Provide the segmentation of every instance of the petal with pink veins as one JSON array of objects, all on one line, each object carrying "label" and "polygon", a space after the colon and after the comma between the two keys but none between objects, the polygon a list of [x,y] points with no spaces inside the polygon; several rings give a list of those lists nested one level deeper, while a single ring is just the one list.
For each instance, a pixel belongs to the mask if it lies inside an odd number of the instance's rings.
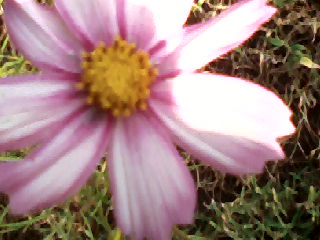
[{"label": "petal with pink veins", "polygon": [[111,0],[66,0],[56,0],[55,5],[60,14],[66,23],[69,27],[81,40],[88,50],[92,50],[93,47],[97,45],[100,41],[104,41],[108,45],[112,44],[113,41],[119,30],[118,29],[116,15],[116,7],[117,1]]},{"label": "petal with pink veins", "polygon": [[189,172],[165,132],[161,131],[158,122],[152,121],[152,117],[136,114],[127,119],[119,119],[116,124],[111,143],[110,152],[109,168],[111,185],[114,199],[115,213],[118,224],[124,233],[131,236],[134,240],[142,240],[144,236],[154,240],[165,240],[170,239],[171,228],[173,224],[187,224],[192,222],[193,213],[195,205],[195,192],[193,180]]},{"label": "petal with pink veins", "polygon": [[90,111],[75,114],[71,120],[60,129],[53,138],[35,150],[30,154],[24,160],[16,162],[0,162],[0,191],[8,194],[10,198],[10,202],[9,207],[12,214],[19,215],[50,207],[63,201],[77,192],[86,181],[95,169],[102,156],[104,155],[106,147],[109,141],[109,125],[105,118],[98,118]]},{"label": "petal with pink veins", "polygon": [[[33,106],[33,109],[29,109],[24,112],[20,107],[16,112],[12,112],[8,114],[0,115],[0,150],[2,151],[13,150],[31,146],[43,142],[53,135],[56,131],[64,125],[67,119],[83,107],[83,102],[78,99],[74,99],[52,103],[48,103],[48,101],[39,99],[40,102],[44,102],[47,104],[42,104],[38,106]],[[21,104],[25,104],[29,102],[24,102]]]},{"label": "petal with pink veins", "polygon": [[[182,30],[183,25],[186,21],[190,13],[193,2],[192,0],[160,0],[162,1],[154,0],[120,0],[118,3],[118,20],[121,33],[124,38],[132,42],[136,43],[138,48],[146,50],[158,43],[161,40],[167,40],[169,36],[174,35]],[[173,43],[173,41],[166,41],[164,47],[168,48],[167,44],[178,44],[179,40],[176,36]]]},{"label": "petal with pink veins", "polygon": [[165,72],[172,71],[172,69],[178,69],[186,71],[193,71],[200,68],[208,63],[242,44],[246,40],[263,24],[270,19],[272,15],[276,12],[276,9],[265,4],[266,0],[245,0],[233,5],[227,10],[216,17],[209,20],[203,23],[193,25],[185,28],[185,33],[183,41],[176,51],[166,58],[159,67],[160,71]]},{"label": "petal with pink veins", "polygon": [[[38,99],[43,97],[52,98],[58,94],[71,95],[75,92],[75,78],[67,75],[42,73],[43,74],[32,74],[26,75],[5,77],[0,79],[0,104],[3,103],[3,105],[11,103],[16,99]],[[6,106],[1,106],[0,111],[5,107]]]},{"label": "petal with pink veins", "polygon": [[29,146],[39,143],[52,134],[64,121],[81,108],[83,108],[85,104],[84,100],[74,94],[74,87],[72,82],[62,80],[69,79],[62,76],[55,76],[51,74],[40,74],[38,75],[29,75],[14,77],[8,77],[0,80],[0,150],[11,150]]},{"label": "petal with pink veins", "polygon": [[71,72],[80,72],[80,61],[79,54],[81,50],[80,42],[70,33],[63,22],[58,15],[54,8],[39,4],[32,0],[7,0],[4,4],[4,19],[11,41],[20,52],[37,67],[43,70],[59,70]]},{"label": "petal with pink veins", "polygon": [[272,92],[256,84],[243,80],[222,75],[204,74],[189,74],[158,83],[153,90],[155,98],[150,101],[150,105],[164,125],[172,131],[176,143],[201,160],[224,172],[236,174],[254,173],[261,172],[265,161],[284,158],[284,154],[276,139],[293,133],[295,129],[290,120],[291,112],[287,106]]}]

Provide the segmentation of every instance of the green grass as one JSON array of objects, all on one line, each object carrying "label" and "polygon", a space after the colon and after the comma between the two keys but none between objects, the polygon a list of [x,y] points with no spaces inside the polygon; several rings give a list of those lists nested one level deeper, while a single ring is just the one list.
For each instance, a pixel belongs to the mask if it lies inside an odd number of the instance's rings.
[{"label": "green grass", "polygon": [[[257,176],[237,177],[222,174],[198,163],[187,154],[182,152],[196,181],[198,193],[198,204],[194,224],[187,226],[178,226],[174,228],[173,239],[179,240],[240,239],[320,239],[320,163],[320,73],[319,69],[320,61],[320,21],[319,16],[320,2],[303,0],[274,0],[271,4],[278,7],[279,13],[247,42],[235,51],[204,67],[203,71],[217,72],[249,79],[266,86],[281,95],[294,112],[293,120],[297,128],[297,133],[290,138],[281,139],[288,158],[278,163],[269,162],[263,174]],[[20,218],[10,216],[6,207],[8,200],[5,196],[0,197],[0,240],[33,239],[101,239],[121,240],[126,239],[115,226],[107,173],[107,162],[105,158],[81,192],[61,205],[31,216]],[[16,52],[11,45],[0,20],[0,77],[34,71],[36,70]],[[202,0],[195,4],[187,24],[192,24],[215,15],[234,1],[213,0],[215,1]],[[0,160],[20,160],[29,150],[25,150],[1,153]]]}]

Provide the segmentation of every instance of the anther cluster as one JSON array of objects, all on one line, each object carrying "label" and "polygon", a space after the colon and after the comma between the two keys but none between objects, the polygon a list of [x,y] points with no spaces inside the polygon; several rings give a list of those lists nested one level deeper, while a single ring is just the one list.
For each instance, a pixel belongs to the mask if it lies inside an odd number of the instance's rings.
[{"label": "anther cluster", "polygon": [[105,43],[101,43],[91,52],[84,52],[82,55],[83,59],[82,63],[82,80],[77,84],[77,88],[86,92],[87,96],[87,103],[91,105],[98,105],[99,108],[110,111],[114,117],[125,116],[130,116],[135,110],[147,110],[147,100],[150,94],[150,86],[158,74],[158,70],[152,66],[148,54],[140,50],[136,50],[135,43],[129,43],[118,36],[112,45],[106,49]]}]

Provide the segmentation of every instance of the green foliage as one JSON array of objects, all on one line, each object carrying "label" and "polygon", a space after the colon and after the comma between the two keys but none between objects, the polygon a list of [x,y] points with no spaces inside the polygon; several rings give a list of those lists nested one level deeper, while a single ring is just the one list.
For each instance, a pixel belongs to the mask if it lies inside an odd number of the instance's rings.
[{"label": "green foliage", "polygon": [[[300,172],[296,173],[292,173],[291,179],[285,180],[284,184],[279,184],[279,179],[275,177],[269,178],[266,184],[258,183],[256,177],[249,177],[243,180],[241,190],[233,202],[220,202],[213,199],[209,204],[205,204],[205,214],[203,211],[197,215],[198,221],[203,223],[204,229],[200,232],[206,233],[207,239],[222,239],[226,237],[234,239],[312,239],[312,233],[317,231],[320,221],[320,214],[318,205],[320,200],[320,193],[319,189],[307,183],[314,176],[310,175],[305,176]],[[298,189],[300,188],[304,189],[306,196],[301,196]],[[320,177],[316,176],[318,182]]]}]

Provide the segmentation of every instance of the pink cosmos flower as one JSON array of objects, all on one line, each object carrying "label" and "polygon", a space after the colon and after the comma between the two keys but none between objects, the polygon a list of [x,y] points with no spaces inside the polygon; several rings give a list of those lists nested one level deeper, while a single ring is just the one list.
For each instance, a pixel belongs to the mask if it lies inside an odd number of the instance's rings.
[{"label": "pink cosmos flower", "polygon": [[12,214],[24,214],[60,203],[78,191],[95,169],[100,160],[107,151],[112,194],[117,223],[124,233],[138,239],[145,237],[162,240],[169,239],[172,225],[191,223],[195,206],[195,189],[192,178],[176,149],[175,144],[179,145],[200,160],[223,172],[234,174],[258,173],[262,171],[265,162],[274,159],[282,159],[284,155],[276,138],[293,133],[294,127],[290,121],[291,112],[277,96],[266,89],[248,81],[222,75],[195,73],[196,69],[228,52],[241,44],[275,13],[275,8],[266,5],[265,0],[245,0],[236,4],[215,18],[202,23],[187,27],[183,26],[194,0],[55,0],[54,8],[39,4],[32,0],[5,0],[4,19],[12,42],[23,55],[43,72],[39,74],[7,77],[0,80],[0,151],[37,146],[22,162],[0,162],[0,191],[8,194],[10,198],[10,210]]}]

